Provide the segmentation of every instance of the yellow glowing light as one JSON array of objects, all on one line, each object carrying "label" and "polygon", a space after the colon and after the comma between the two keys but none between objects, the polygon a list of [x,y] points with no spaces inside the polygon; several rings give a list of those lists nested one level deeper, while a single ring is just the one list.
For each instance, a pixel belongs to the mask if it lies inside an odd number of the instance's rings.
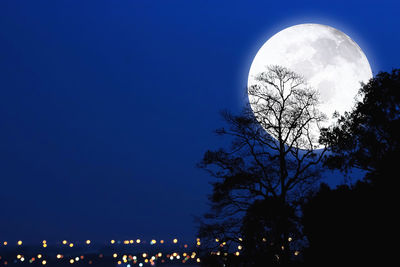
[{"label": "yellow glowing light", "polygon": [[173,243],[177,243],[178,241],[179,240],[175,238],[174,240],[173,238]]},{"label": "yellow glowing light", "polygon": [[266,242],[267,240],[264,236],[262,239],[263,242]]},{"label": "yellow glowing light", "polygon": [[115,240],[111,240],[111,244],[114,244],[115,242]]},{"label": "yellow glowing light", "polygon": [[175,251],[173,254],[174,258],[175,257],[178,255]]},{"label": "yellow glowing light", "polygon": [[154,238],[152,241],[151,239],[151,244],[156,244],[156,240]]},{"label": "yellow glowing light", "polygon": [[234,253],[236,254],[234,255],[239,256],[240,254],[240,252],[238,251]]},{"label": "yellow glowing light", "polygon": [[66,242],[68,241],[64,240],[62,242],[64,245],[68,243]]},{"label": "yellow glowing light", "polygon": [[86,244],[88,245],[92,242],[90,240],[86,240]]},{"label": "yellow glowing light", "polygon": [[295,251],[294,254],[296,256],[298,256],[300,252],[299,251]]},{"label": "yellow glowing light", "polygon": [[17,259],[20,259],[22,257],[19,253],[17,256]]},{"label": "yellow glowing light", "polygon": [[149,260],[147,259],[145,259],[145,263],[148,263]]},{"label": "yellow glowing light", "polygon": [[17,243],[18,245],[22,245],[22,241],[20,239]]},{"label": "yellow glowing light", "polygon": [[118,256],[117,253],[114,253],[113,256],[115,258]]},{"label": "yellow glowing light", "polygon": [[70,247],[72,248],[74,245],[73,243],[70,243],[69,246]]},{"label": "yellow glowing light", "polygon": [[197,241],[197,246],[200,246],[201,244],[201,242],[199,241]]},{"label": "yellow glowing light", "polygon": [[63,257],[62,256],[61,254],[57,254],[57,258],[59,259]]},{"label": "yellow glowing light", "polygon": [[147,256],[146,252],[145,254],[144,252],[142,255],[143,258],[146,258]]},{"label": "yellow glowing light", "polygon": [[3,244],[5,246],[9,243],[6,241],[4,241]]},{"label": "yellow glowing light", "polygon": [[289,236],[288,241],[291,242],[292,240],[291,236],[290,238]]},{"label": "yellow glowing light", "polygon": [[217,242],[219,242],[219,239],[217,238],[214,240]]},{"label": "yellow glowing light", "polygon": [[200,258],[197,258],[196,260],[199,264],[200,262]]},{"label": "yellow glowing light", "polygon": [[43,247],[46,248],[47,246],[46,242],[45,244],[44,242]]},{"label": "yellow glowing light", "polygon": [[47,243],[47,241],[45,240],[43,240],[42,243]]},{"label": "yellow glowing light", "polygon": [[131,240],[129,241],[131,245],[132,244],[134,243],[134,240]]},{"label": "yellow glowing light", "polygon": [[162,253],[160,253],[162,252],[158,253],[157,257],[158,255],[158,257],[162,257]]},{"label": "yellow glowing light", "polygon": [[46,265],[47,264],[46,260],[43,260],[42,263],[42,265]]},{"label": "yellow glowing light", "polygon": [[72,264],[74,263],[74,259],[70,259],[69,263],[70,261],[70,264]]},{"label": "yellow glowing light", "polygon": [[123,263],[120,261],[118,261],[117,264],[120,265]]},{"label": "yellow glowing light", "polygon": [[140,239],[137,239],[136,242],[137,243],[139,244],[141,241]]},{"label": "yellow glowing light", "polygon": [[42,258],[42,256],[43,255],[39,254],[37,256],[38,259]]}]

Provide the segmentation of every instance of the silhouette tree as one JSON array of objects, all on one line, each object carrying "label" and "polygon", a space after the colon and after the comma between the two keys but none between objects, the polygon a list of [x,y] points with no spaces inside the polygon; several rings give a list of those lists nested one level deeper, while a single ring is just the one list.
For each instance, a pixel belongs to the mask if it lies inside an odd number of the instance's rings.
[{"label": "silhouette tree", "polygon": [[[386,179],[390,179],[391,175],[384,178],[381,174],[398,168],[392,163],[398,157],[400,150],[400,71],[395,69],[392,73],[382,72],[372,79],[358,91],[360,100],[357,102],[353,111],[346,113],[338,119],[338,123],[332,127],[327,129],[323,129],[321,135],[321,142],[329,146],[332,153],[325,162],[328,167],[340,169],[346,171],[352,168],[360,168],[368,173],[367,178],[372,181],[386,184],[391,182]],[[372,177],[379,176],[378,180]]]},{"label": "silhouette tree", "polygon": [[343,185],[333,190],[325,185],[321,185],[320,191],[311,196],[303,207],[303,220],[304,230],[310,245],[305,254],[305,262],[319,264],[329,262],[356,264],[377,263],[381,265],[395,259],[396,253],[391,245],[398,228],[395,211],[398,200],[397,194],[398,163],[400,148],[400,70],[393,70],[392,73],[381,72],[367,84],[362,86],[359,92],[359,99],[352,111],[339,117],[337,124],[332,127],[322,131],[321,141],[330,147],[331,153],[326,159],[325,164],[331,168],[336,168],[346,172],[352,168],[359,168],[365,171],[365,178],[353,185]]},{"label": "silhouette tree", "polygon": [[[320,124],[326,117],[318,111],[318,93],[311,89],[299,75],[283,67],[271,66],[256,77],[258,83],[248,88],[250,103],[241,115],[236,116],[226,111],[221,114],[230,127],[217,130],[217,134],[231,138],[231,147],[207,152],[199,165],[219,180],[213,183],[213,192],[210,197],[211,205],[211,212],[205,215],[205,219],[201,224],[199,234],[202,238],[202,246],[222,256],[237,250],[246,261],[245,267],[260,264],[259,259],[253,265],[250,260],[254,253],[254,248],[258,247],[257,254],[272,255],[271,257],[263,257],[265,262],[288,263],[293,255],[294,242],[290,243],[293,238],[298,236],[298,227],[294,227],[296,220],[296,203],[314,184],[319,179],[320,173],[319,163],[323,157],[325,148],[317,152],[313,149],[319,148],[317,135]],[[238,250],[239,245],[243,250]]]}]

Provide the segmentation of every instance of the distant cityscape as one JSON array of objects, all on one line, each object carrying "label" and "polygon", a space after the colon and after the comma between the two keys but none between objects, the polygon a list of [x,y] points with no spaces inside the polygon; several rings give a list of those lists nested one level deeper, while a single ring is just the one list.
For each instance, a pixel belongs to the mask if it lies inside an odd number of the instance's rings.
[{"label": "distant cityscape", "polygon": [[76,265],[85,266],[122,266],[126,267],[137,266],[157,266],[161,265],[166,266],[197,265],[201,262],[196,249],[201,245],[200,239],[197,238],[195,244],[187,244],[176,239],[166,241],[153,239],[149,241],[139,239],[123,240],[111,240],[106,243],[100,244],[96,244],[90,240],[78,242],[63,240],[52,244],[43,239],[42,244],[30,245],[25,244],[21,239],[15,242],[2,241],[0,244],[0,266],[17,265],[66,266]]}]

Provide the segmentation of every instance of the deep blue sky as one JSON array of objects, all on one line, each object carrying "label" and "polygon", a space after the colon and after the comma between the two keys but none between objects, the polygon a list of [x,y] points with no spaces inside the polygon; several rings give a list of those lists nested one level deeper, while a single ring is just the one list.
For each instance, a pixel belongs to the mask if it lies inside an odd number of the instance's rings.
[{"label": "deep blue sky", "polygon": [[244,103],[244,92],[248,69],[258,49],[270,36],[286,27],[301,23],[320,23],[335,27],[351,36],[366,53],[375,75],[379,70],[390,70],[400,65],[399,5],[392,1],[194,1],[5,1],[0,3],[0,240],[34,240],[87,239],[102,240],[130,238],[195,238],[195,226],[192,215],[201,215],[206,209],[206,196],[211,191],[209,175],[194,167],[207,149],[218,147],[222,141],[211,132],[223,124],[217,113],[222,109],[240,110]]}]

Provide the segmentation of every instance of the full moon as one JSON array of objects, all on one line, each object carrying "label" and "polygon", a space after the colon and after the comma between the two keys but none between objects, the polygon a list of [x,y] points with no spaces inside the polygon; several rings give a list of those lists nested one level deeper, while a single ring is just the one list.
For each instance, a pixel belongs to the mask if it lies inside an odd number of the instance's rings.
[{"label": "full moon", "polygon": [[[319,24],[300,24],[285,29],[275,34],[260,48],[251,65],[248,78],[248,89],[252,85],[256,84],[255,76],[266,71],[266,67],[272,65],[278,65],[286,68],[302,76],[306,80],[307,84],[319,92],[319,110],[327,116],[328,120],[323,126],[328,126],[334,123],[333,114],[336,111],[342,114],[346,111],[350,111],[354,104],[354,99],[362,83],[367,83],[372,76],[371,68],[366,56],[358,45],[346,34],[332,27]],[[320,135],[318,131],[312,134]]]}]

